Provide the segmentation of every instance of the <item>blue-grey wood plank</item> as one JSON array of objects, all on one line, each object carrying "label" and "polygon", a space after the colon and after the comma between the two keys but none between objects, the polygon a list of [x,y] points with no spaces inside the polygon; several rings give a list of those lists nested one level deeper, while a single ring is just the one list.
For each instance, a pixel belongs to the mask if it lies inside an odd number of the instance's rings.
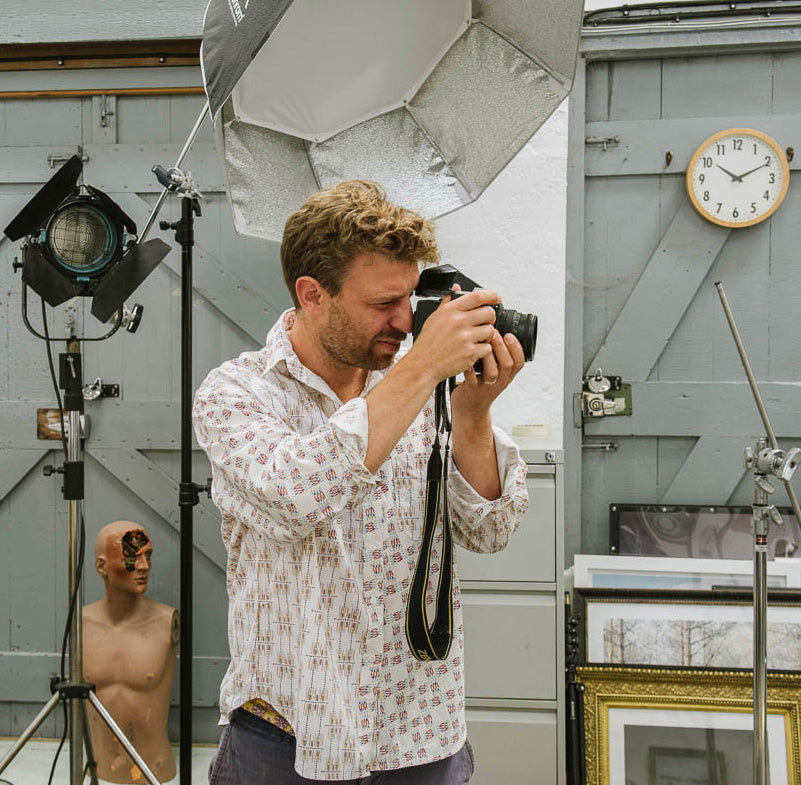
[{"label": "blue-grey wood plank", "polygon": [[0,474],[0,502],[4,499],[13,489],[34,467],[48,451],[47,449],[34,449],[24,450],[0,448],[0,467],[2,467],[2,474]]},{"label": "blue-grey wood plank", "polygon": [[[632,387],[633,414],[592,419],[585,422],[585,431],[588,436],[710,436],[743,434],[747,437],[762,435],[764,430],[747,382],[663,382],[633,382]],[[779,437],[801,437],[801,382],[778,382],[762,383],[757,379],[760,391],[775,431]]]},{"label": "blue-grey wood plank", "polygon": [[[649,120],[616,120],[591,122],[586,125],[586,138],[619,137],[619,143],[610,144],[605,151],[601,145],[588,145],[585,154],[586,177],[645,174],[684,173],[692,155],[705,139],[725,128],[744,127],[759,130],[771,136],[784,148],[797,145],[797,131],[801,118],[797,112],[789,114],[762,114],[750,111],[721,117],[695,117]],[[795,157],[790,163],[791,171],[797,171],[801,163],[801,157]],[[665,155],[669,151],[673,158],[668,165]]]},{"label": "blue-grey wood plank", "polygon": [[608,334],[604,344],[587,367],[587,373],[600,367],[609,373],[621,375],[627,380],[641,380],[646,379],[685,312],[689,303],[721,249],[730,231],[716,226],[701,218],[688,201],[682,206],[645,267],[627,302]]},{"label": "blue-grey wood plank", "polygon": [[[47,701],[50,697],[49,682],[50,674],[59,672],[60,666],[60,654],[55,652],[22,652],[0,651],[0,701],[21,702]],[[219,685],[228,663],[227,658],[194,655],[192,659],[193,663],[193,674],[196,687],[193,691],[193,706],[215,706],[219,698]],[[176,668],[171,704],[178,705],[178,666]]]},{"label": "blue-grey wood plank", "polygon": [[744,461],[744,448],[746,444],[742,436],[705,436],[699,438],[690,454],[671,484],[659,501],[671,505],[689,505],[719,504],[728,500],[746,472]]},{"label": "blue-grey wood plank", "polygon": [[[89,438],[87,444],[106,447],[121,447],[129,449],[178,449],[180,445],[180,407],[178,402],[117,401],[111,398],[86,403],[86,415],[89,419]],[[45,444],[51,449],[58,449],[57,442],[43,442],[36,439],[36,408],[56,408],[53,401],[34,401],[8,401],[3,403],[4,411],[0,416],[3,429],[3,447],[11,449],[42,449]]]},{"label": "blue-grey wood plank", "polygon": [[[135,450],[97,448],[90,444],[86,450],[100,465],[133,491],[161,517],[178,531],[180,530],[180,518],[178,506],[178,482],[154,463]],[[227,561],[219,533],[220,519],[219,511],[211,502],[202,497],[199,504],[194,508],[195,523],[194,546],[221,570]]]},{"label": "blue-grey wood plank", "polygon": [[[257,342],[262,342],[267,331],[279,314],[261,294],[255,291],[219,260],[206,251],[202,246],[195,243],[193,257],[193,279],[194,289],[210,302],[236,326]],[[118,195],[120,203],[136,221],[138,217],[146,219],[146,204],[138,197],[124,195]],[[177,275],[181,274],[181,256],[174,250],[162,262]]]},{"label": "blue-grey wood plank", "polygon": [[749,113],[757,115],[771,114],[772,102],[773,55],[769,52],[713,57],[706,57],[666,59],[661,62],[662,80],[661,101],[663,118],[710,117],[718,118],[739,112],[743,106],[749,107]]}]

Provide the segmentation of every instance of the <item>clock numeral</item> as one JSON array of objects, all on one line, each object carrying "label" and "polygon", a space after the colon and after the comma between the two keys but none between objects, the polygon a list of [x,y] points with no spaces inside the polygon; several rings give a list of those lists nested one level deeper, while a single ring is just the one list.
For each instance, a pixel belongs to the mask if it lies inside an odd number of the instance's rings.
[{"label": "clock numeral", "polygon": [[717,214],[719,214],[721,210],[722,206],[722,203],[717,203],[716,215]]},{"label": "clock numeral", "polygon": [[767,155],[765,157],[765,165],[770,165],[771,163],[771,156]]},{"label": "clock numeral", "polygon": [[725,145],[723,144],[716,144],[716,151],[717,155],[722,156],[726,155],[725,154]]},{"label": "clock numeral", "polygon": [[754,202],[752,202],[750,208],[751,215],[757,212],[756,203]]},{"label": "clock numeral", "polygon": [[704,191],[703,194],[703,201],[709,201],[709,193],[708,191]]},{"label": "clock numeral", "polygon": [[769,182],[770,184],[774,184],[775,182],[775,174],[771,172],[769,175]]},{"label": "clock numeral", "polygon": [[739,217],[739,212],[737,207],[734,207],[732,211],[732,217],[736,219],[737,218]]},{"label": "clock numeral", "polygon": [[755,142],[753,145],[753,154],[756,155],[757,153],[757,145]]},{"label": "clock numeral", "polygon": [[733,149],[736,151],[741,151],[743,148],[743,140],[741,139],[734,139],[733,142]]},{"label": "clock numeral", "polygon": [[700,183],[703,184],[705,181],[705,176],[702,172],[702,174],[700,174],[698,178]]},{"label": "clock numeral", "polygon": [[704,168],[712,168],[713,164],[713,160],[711,156],[706,156],[702,158],[702,160]]},{"label": "clock numeral", "polygon": [[763,198],[768,201],[770,200],[770,195],[769,191],[766,190],[763,195]]}]

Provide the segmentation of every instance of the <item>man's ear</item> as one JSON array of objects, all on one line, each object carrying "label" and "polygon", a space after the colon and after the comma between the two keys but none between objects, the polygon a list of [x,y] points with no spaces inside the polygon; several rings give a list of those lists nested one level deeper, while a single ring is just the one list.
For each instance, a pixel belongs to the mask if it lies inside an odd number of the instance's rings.
[{"label": "man's ear", "polygon": [[295,289],[297,298],[303,311],[312,314],[317,313],[326,301],[329,296],[323,286],[314,278],[310,276],[300,276],[295,283]]},{"label": "man's ear", "polygon": [[107,574],[106,563],[106,559],[102,556],[98,556],[95,560],[95,568],[98,574],[105,578]]}]

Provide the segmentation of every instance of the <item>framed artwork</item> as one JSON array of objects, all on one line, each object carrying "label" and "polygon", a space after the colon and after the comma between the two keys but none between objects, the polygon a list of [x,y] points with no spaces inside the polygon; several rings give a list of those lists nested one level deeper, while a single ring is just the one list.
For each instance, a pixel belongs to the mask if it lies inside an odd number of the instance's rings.
[{"label": "framed artwork", "polygon": [[[721,670],[634,668],[607,666],[579,666],[576,678],[584,687],[584,723],[587,785],[753,785],[753,682],[751,673]],[[801,702],[801,674],[771,673],[768,681],[767,753],[769,785],[799,785],[801,734],[798,709]]]},{"label": "framed artwork", "polygon": [[[753,536],[751,532],[752,507],[727,506],[682,506],[619,504],[609,505],[609,550],[611,554],[717,559],[751,559],[753,554]],[[780,506],[779,510],[785,522],[784,526],[770,526],[768,534],[768,558],[801,558],[801,531],[791,508]]]},{"label": "framed artwork", "polygon": [[[667,557],[621,556],[576,554],[574,558],[573,575],[573,586],[585,588],[611,588],[693,590],[710,589],[716,586],[749,587],[753,585],[753,561],[742,559],[682,559]],[[770,588],[801,588],[801,559],[783,558],[767,561],[767,581]]]},{"label": "framed artwork", "polygon": [[[573,612],[578,621],[579,661],[588,663],[669,667],[722,668],[753,668],[753,608],[751,591],[732,589],[688,592],[574,589]],[[801,672],[801,593],[784,590],[768,590],[767,645],[768,669]]]}]

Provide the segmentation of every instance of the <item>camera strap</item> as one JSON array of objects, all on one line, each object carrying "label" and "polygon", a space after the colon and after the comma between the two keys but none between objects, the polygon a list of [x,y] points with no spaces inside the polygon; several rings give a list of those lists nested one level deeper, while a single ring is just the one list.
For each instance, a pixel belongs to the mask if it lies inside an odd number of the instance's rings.
[{"label": "camera strap", "polygon": [[[412,653],[416,659],[423,661],[442,660],[447,657],[452,642],[453,628],[452,590],[453,577],[452,562],[453,556],[452,539],[447,498],[447,481],[451,424],[447,409],[447,397],[446,382],[438,383],[435,394],[435,411],[436,435],[427,469],[425,515],[420,553],[410,589],[406,613],[406,637]],[[436,527],[438,519],[442,521],[442,553],[440,561],[440,572],[435,601],[436,614],[433,623],[429,624],[426,602],[426,591],[429,581]],[[440,442],[440,433],[447,433],[444,450],[444,460]],[[455,382],[452,378],[449,383],[451,391]]]}]

